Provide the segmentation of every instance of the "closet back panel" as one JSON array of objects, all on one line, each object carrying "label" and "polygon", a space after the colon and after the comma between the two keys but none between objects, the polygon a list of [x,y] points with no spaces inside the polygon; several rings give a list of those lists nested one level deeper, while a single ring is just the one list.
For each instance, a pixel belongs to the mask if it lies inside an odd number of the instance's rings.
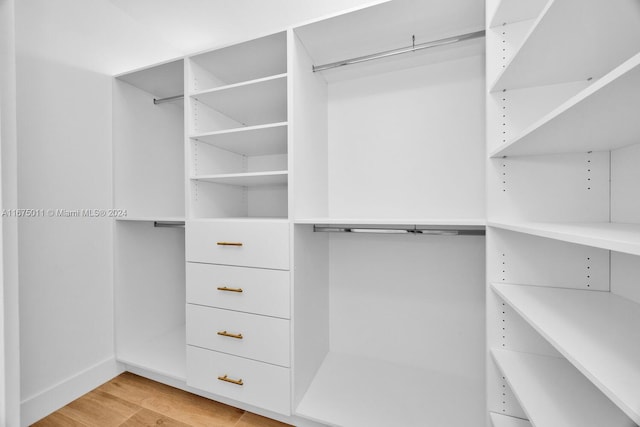
[{"label": "closet back panel", "polygon": [[479,55],[453,61],[335,83],[329,85],[328,150],[329,216],[341,218],[480,218],[484,216],[484,183],[483,138],[485,125],[482,113],[484,106],[483,59]]},{"label": "closet back panel", "polygon": [[115,79],[113,89],[114,115],[113,119],[114,163],[114,207],[121,209],[126,209],[129,216],[170,216],[177,217],[184,216],[185,195],[184,184],[184,111],[182,101],[177,101],[154,105],[153,100],[157,96]]},{"label": "closet back panel", "polygon": [[640,169],[638,166],[640,163],[640,143],[632,146],[611,151],[611,221],[625,223],[640,223],[640,194],[637,189],[640,187]]},{"label": "closet back panel", "polygon": [[330,272],[330,323],[331,351],[358,355],[469,378],[481,378],[484,358],[484,239],[477,237],[434,237],[337,233],[330,236],[329,254]]}]

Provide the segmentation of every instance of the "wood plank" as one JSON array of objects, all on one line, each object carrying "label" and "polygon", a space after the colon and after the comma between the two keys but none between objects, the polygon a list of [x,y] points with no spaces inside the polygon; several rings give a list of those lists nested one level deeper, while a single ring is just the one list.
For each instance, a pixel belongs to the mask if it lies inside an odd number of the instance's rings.
[{"label": "wood plank", "polygon": [[158,383],[130,373],[124,373],[98,389],[108,392],[134,403],[144,408],[184,423],[194,426],[219,426],[232,425],[239,420],[244,411],[233,407],[182,391],[178,389]]},{"label": "wood plank", "polygon": [[31,425],[31,427],[87,427],[87,425],[65,415],[57,411],[48,416],[41,420]]},{"label": "wood plank", "polygon": [[131,416],[140,409],[137,405],[126,400],[99,390],[93,390],[62,408],[58,412],[65,416],[88,426],[104,427],[119,426]]},{"label": "wood plank", "polygon": [[164,427],[189,427],[189,425],[165,416],[156,412],[143,408],[138,411],[120,427],[142,427],[160,425]]},{"label": "wood plank", "polygon": [[269,419],[252,413],[246,412],[234,427],[285,427],[290,425],[275,420]]}]

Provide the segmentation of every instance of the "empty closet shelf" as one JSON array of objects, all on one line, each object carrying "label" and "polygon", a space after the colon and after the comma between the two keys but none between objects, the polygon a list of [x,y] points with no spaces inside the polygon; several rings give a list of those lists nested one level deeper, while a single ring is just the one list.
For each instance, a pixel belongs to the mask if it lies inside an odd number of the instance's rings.
[{"label": "empty closet shelf", "polygon": [[489,155],[493,157],[597,151],[607,151],[640,142],[640,122],[636,118],[640,116],[640,52],[588,87],[577,94],[524,130],[514,139],[500,146]]},{"label": "empty closet shelf", "polygon": [[287,153],[287,122],[280,122],[263,125],[250,126],[221,131],[210,132],[190,135],[190,139],[205,143],[221,149],[247,156],[256,156],[280,154]]},{"label": "empty closet shelf", "polygon": [[458,426],[473,425],[484,413],[483,399],[477,397],[482,395],[484,386],[481,379],[473,380],[461,378],[441,372],[422,370],[357,356],[334,353],[329,352],[309,388],[296,410],[297,415],[332,425],[356,427],[377,427],[400,426],[406,427],[443,426]]},{"label": "empty closet shelf", "polygon": [[522,419],[503,415],[495,413],[490,413],[491,420],[493,424],[493,427],[532,427],[531,423],[527,420]]},{"label": "empty closet shelf", "polygon": [[271,172],[259,172],[249,173],[227,174],[206,175],[194,176],[190,177],[193,180],[221,184],[241,186],[261,186],[282,185],[286,185],[288,180],[288,171],[273,171]]},{"label": "empty closet shelf", "polygon": [[560,223],[534,222],[488,221],[488,226],[562,241],[605,249],[636,255],[640,255],[640,224],[610,223],[601,222],[591,223]]},{"label": "empty closet shelf", "polygon": [[491,350],[494,360],[506,379],[533,425],[537,427],[631,427],[635,424],[627,417],[568,362],[564,358],[537,355],[503,350]]},{"label": "empty closet shelf", "polygon": [[[640,384],[640,305],[609,292],[501,284],[492,284],[493,290],[574,365],[580,372],[636,422],[640,424],[640,395],[637,390]],[[613,425],[603,421],[603,425]]]},{"label": "empty closet shelf", "polygon": [[[526,87],[549,85],[556,83],[585,80],[592,78],[598,78],[638,52],[638,41],[640,37],[640,26],[636,25],[640,14],[637,2],[626,0],[616,0],[611,2],[564,0],[549,1],[523,37],[523,42],[510,54],[505,67],[491,87],[493,91]],[[609,31],[604,32],[600,30],[603,22],[615,22],[615,25],[608,26]],[[498,28],[500,32],[511,33],[512,24]],[[576,19],[576,7],[580,7],[580,18]]]}]

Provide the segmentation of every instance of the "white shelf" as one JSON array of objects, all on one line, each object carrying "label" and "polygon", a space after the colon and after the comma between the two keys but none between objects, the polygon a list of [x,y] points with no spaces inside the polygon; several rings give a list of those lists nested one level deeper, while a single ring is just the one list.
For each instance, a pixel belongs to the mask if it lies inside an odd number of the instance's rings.
[{"label": "white shelf", "polygon": [[117,79],[128,83],[159,98],[181,95],[184,93],[184,64],[182,59],[172,61],[121,74],[116,76]]},{"label": "white shelf", "polygon": [[119,362],[182,381],[186,381],[186,330],[184,324],[164,334],[149,340],[124,349],[120,348],[117,349],[117,359]]},{"label": "white shelf", "polygon": [[[286,32],[279,33],[255,39],[206,52],[200,53],[190,57],[191,61],[202,70],[195,70],[192,86],[200,86],[200,90],[208,84],[217,85],[231,84],[286,72],[287,61]],[[202,72],[209,74],[202,76]]]},{"label": "white shelf", "polygon": [[478,398],[483,392],[483,384],[481,380],[475,382],[439,372],[421,370],[351,355],[329,353],[295,412],[300,416],[331,425],[357,427],[383,427],[394,426],[413,427],[436,426],[461,427],[481,424],[484,417],[483,399]]},{"label": "white shelf", "polygon": [[[579,81],[600,77],[638,52],[640,45],[640,27],[637,23],[640,16],[640,9],[635,0],[613,0],[604,2],[600,0],[550,0],[535,22],[519,48],[491,86],[491,91],[547,85],[564,82]],[[509,32],[508,25],[502,31]]]},{"label": "white shelf", "polygon": [[504,144],[491,153],[491,157],[596,151],[607,151],[640,142],[640,67],[640,53],[639,53],[526,129],[515,139]]},{"label": "white shelf", "polygon": [[491,350],[494,360],[502,372],[532,424],[536,427],[630,427],[634,425],[622,412],[564,359],[502,350]]},{"label": "white shelf", "polygon": [[237,173],[238,174],[220,174],[212,175],[192,176],[191,179],[194,180],[222,184],[240,186],[246,186],[250,187],[255,186],[263,186],[286,185],[288,180],[288,171],[271,171],[269,172]]},{"label": "white shelf", "polygon": [[404,225],[433,226],[444,227],[449,226],[454,227],[458,226],[467,227],[475,229],[484,229],[486,222],[484,219],[466,219],[420,218],[337,218],[319,217],[317,218],[299,218],[294,220],[295,224],[334,225]]},{"label": "white shelf", "polygon": [[605,394],[636,422],[640,424],[640,394],[638,390],[640,383],[640,305],[611,293],[607,292],[499,284],[493,284],[492,288],[498,294]]},{"label": "white shelf", "polygon": [[287,153],[287,122],[279,122],[264,125],[252,126],[227,130],[191,135],[190,138],[199,142],[203,142],[221,149],[247,156],[254,156],[283,154]]},{"label": "white shelf", "polygon": [[608,223],[561,223],[527,222],[488,221],[487,226],[568,242],[636,255],[640,255],[640,224]]},{"label": "white shelf", "polygon": [[494,427],[532,427],[531,423],[527,420],[525,420],[518,418],[503,415],[494,413],[489,413]]},{"label": "white shelf", "polygon": [[287,74],[277,75],[231,85],[224,86],[191,94],[191,97],[219,112],[240,123],[244,126],[249,126],[287,121]]},{"label": "white shelf", "polygon": [[537,17],[549,0],[529,0],[525,1],[501,0],[496,9],[489,26],[494,27],[501,25],[533,19]]},{"label": "white shelf", "polygon": [[186,217],[173,217],[151,216],[149,217],[127,217],[115,218],[116,221],[121,221],[142,222],[184,222]]}]

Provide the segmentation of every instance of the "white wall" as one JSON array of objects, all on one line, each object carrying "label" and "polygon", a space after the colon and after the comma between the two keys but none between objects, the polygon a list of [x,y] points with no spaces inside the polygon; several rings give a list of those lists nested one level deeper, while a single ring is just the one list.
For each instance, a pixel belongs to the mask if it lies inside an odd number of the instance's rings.
[{"label": "white wall", "polygon": [[[19,425],[19,389],[20,383],[19,370],[18,296],[17,219],[10,217],[3,217],[0,223],[0,280],[2,290],[0,294],[0,426],[7,426]],[[17,164],[16,147],[15,79],[14,22],[14,0],[0,0],[0,146],[1,190],[0,208],[7,209],[17,208],[17,197],[16,168]]]},{"label": "white wall", "polygon": [[[290,25],[370,2],[361,0],[186,0],[178,2],[167,0],[20,0],[16,5],[17,114],[20,207],[46,209],[109,208],[112,202],[111,149],[111,75],[195,51],[278,30]],[[23,416],[20,424],[28,424],[86,391],[117,371],[113,361],[113,243],[111,222],[107,220],[51,217],[20,219],[19,230],[21,399]],[[0,0],[3,6],[14,2]]]}]

